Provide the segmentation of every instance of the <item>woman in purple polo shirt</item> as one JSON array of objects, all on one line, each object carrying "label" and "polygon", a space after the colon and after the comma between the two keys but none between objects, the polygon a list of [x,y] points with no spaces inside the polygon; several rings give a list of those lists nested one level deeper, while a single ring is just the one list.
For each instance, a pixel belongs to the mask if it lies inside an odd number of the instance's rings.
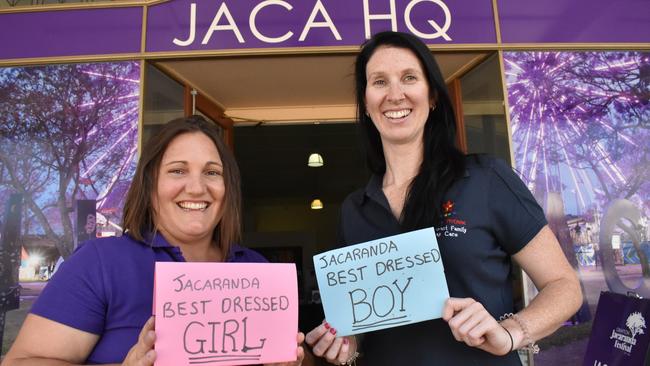
[{"label": "woman in purple polo shirt", "polygon": [[[139,366],[152,366],[156,358],[154,322],[151,316],[154,266],[155,261],[267,262],[259,253],[233,244],[240,240],[240,213],[241,199],[239,170],[232,154],[222,141],[215,125],[198,116],[170,121],[144,146],[125,204],[124,215],[125,236],[92,240],[83,244],[60,268],[37,300],[26,319],[16,340],[5,358],[3,365],[117,364]],[[303,347],[297,347],[297,361],[286,365],[300,365],[304,356]],[[302,343],[303,335],[298,333],[298,344]]]}]

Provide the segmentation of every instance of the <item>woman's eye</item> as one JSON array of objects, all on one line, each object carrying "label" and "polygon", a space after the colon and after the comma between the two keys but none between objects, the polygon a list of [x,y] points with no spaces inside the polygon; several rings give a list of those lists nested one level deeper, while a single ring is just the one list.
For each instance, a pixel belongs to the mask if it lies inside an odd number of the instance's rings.
[{"label": "woman's eye", "polygon": [[179,175],[184,173],[185,172],[181,169],[171,169],[168,171],[170,174],[174,174]]},{"label": "woman's eye", "polygon": [[207,171],[205,174],[209,176],[221,176],[223,172],[215,170],[209,170],[211,171]]},{"label": "woman's eye", "polygon": [[404,80],[407,81],[415,81],[418,79],[413,75],[408,75],[406,76],[405,76]]},{"label": "woman's eye", "polygon": [[387,83],[383,80],[381,79],[377,79],[373,81],[372,84],[376,86],[383,86]]}]

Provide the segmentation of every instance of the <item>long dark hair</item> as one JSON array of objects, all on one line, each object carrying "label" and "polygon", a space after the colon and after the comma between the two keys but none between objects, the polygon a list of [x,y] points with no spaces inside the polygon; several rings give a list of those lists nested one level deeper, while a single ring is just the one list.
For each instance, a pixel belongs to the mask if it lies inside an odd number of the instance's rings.
[{"label": "long dark hair", "polygon": [[403,230],[407,231],[437,225],[439,225],[442,201],[446,192],[454,181],[465,173],[464,155],[455,147],[456,127],[455,115],[447,89],[438,66],[427,46],[415,36],[404,33],[387,31],[376,34],[363,45],[357,57],[355,67],[355,76],[357,107],[357,116],[361,130],[361,135],[369,168],[375,174],[384,176],[386,165],[381,139],[378,131],[370,118],[366,113],[365,98],[367,81],[366,74],[367,63],[376,50],[381,47],[394,47],[409,50],[419,59],[428,83],[431,97],[435,102],[435,109],[429,113],[424,129],[423,143],[424,147],[422,162],[418,173],[409,186],[400,220]]},{"label": "long dark hair", "polygon": [[163,156],[169,144],[179,135],[187,133],[202,133],[212,140],[216,147],[222,161],[225,192],[221,210],[221,219],[214,231],[213,238],[224,255],[228,255],[231,244],[239,241],[241,237],[241,194],[239,169],[232,153],[222,140],[217,126],[198,115],[176,119],[166,123],[158,133],[151,137],[144,146],[125,202],[123,218],[123,226],[133,238],[142,241],[149,234],[156,230],[155,218],[152,201],[152,195],[157,188],[158,172]]}]

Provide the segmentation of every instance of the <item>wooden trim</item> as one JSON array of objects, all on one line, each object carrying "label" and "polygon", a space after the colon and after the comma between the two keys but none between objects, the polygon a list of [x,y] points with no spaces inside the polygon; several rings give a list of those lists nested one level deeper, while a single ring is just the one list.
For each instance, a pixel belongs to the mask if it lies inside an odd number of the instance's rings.
[{"label": "wooden trim", "polygon": [[143,142],[144,126],[144,103],[146,79],[146,74],[145,70],[146,66],[146,60],[139,60],[140,68],[139,98],[138,123],[138,157],[142,151]]},{"label": "wooden trim", "polygon": [[[224,129],[224,140],[231,149],[234,149],[234,136],[233,132],[234,122],[231,118],[225,116],[225,110],[216,102],[203,95],[200,90],[196,93],[195,104],[196,109],[212,120]],[[157,68],[166,75],[180,84],[184,86],[183,107],[185,117],[189,117],[193,114],[192,105],[192,90],[196,90],[194,87],[166,68],[160,66],[162,65],[152,64],[152,66]]]},{"label": "wooden trim", "polygon": [[455,115],[457,132],[456,130],[456,145],[463,153],[467,154],[467,144],[466,135],[463,112],[462,103],[461,83],[459,78],[457,78],[448,83],[448,88],[452,105],[453,105]]},{"label": "wooden trim", "polygon": [[[198,110],[211,119],[224,129],[224,140],[229,147],[234,151],[234,133],[233,128],[234,124],[233,120],[224,116],[224,111],[218,106],[210,100],[200,93],[196,94],[196,109]],[[190,106],[191,104],[191,98],[190,100]]]},{"label": "wooden trim", "polygon": [[[509,100],[508,85],[506,81],[505,72],[505,67],[504,52],[499,50],[498,55],[502,88],[503,93],[504,113],[506,121],[507,134],[508,138],[508,147],[510,154],[510,161],[512,168],[516,167],[512,137],[513,133],[511,123]],[[530,299],[525,299],[525,304],[528,305]]]},{"label": "wooden trim", "polygon": [[477,55],[471,60],[445,79],[445,83],[448,84],[452,82],[456,79],[460,78],[480,64],[489,58],[493,53],[489,52],[485,52],[487,53],[482,53]]},{"label": "wooden trim", "polygon": [[183,103],[184,117],[188,117],[192,115],[193,114],[192,105],[192,96],[191,94],[192,88],[191,86],[187,84],[183,84],[184,86],[183,99]]},{"label": "wooden trim", "polygon": [[494,21],[496,38],[498,44],[501,44],[502,42],[500,27],[500,20],[499,16],[497,0],[492,0],[492,5]]},{"label": "wooden trim", "polygon": [[[149,60],[172,59],[186,59],[212,57],[231,57],[269,55],[318,55],[341,54],[356,54],[359,50],[358,46],[342,46],[338,47],[323,47],[287,48],[215,50],[171,52],[152,52],[104,54],[92,55],[25,58],[0,59],[0,67],[37,65],[59,63],[99,62],[108,61],[121,61],[145,59]],[[429,50],[437,52],[473,51],[478,52],[501,51],[615,51],[619,50],[634,51],[645,51],[650,50],[650,43],[525,43],[519,44],[513,43],[511,44],[468,44],[446,45],[428,45]]]},{"label": "wooden trim", "polygon": [[140,50],[143,55],[146,51],[146,40],[147,24],[148,8],[147,6],[143,6],[141,33],[141,45]]}]

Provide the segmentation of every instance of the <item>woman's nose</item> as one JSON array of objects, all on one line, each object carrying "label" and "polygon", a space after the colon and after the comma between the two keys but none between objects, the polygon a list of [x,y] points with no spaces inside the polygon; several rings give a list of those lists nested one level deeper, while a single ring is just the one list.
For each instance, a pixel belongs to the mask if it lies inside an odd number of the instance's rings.
[{"label": "woman's nose", "polygon": [[399,103],[405,99],[404,91],[399,83],[391,83],[388,88],[388,92],[387,99],[391,102],[395,103]]},{"label": "woman's nose", "polygon": [[190,194],[201,194],[205,192],[206,187],[201,175],[189,175],[185,187],[186,192]]}]

